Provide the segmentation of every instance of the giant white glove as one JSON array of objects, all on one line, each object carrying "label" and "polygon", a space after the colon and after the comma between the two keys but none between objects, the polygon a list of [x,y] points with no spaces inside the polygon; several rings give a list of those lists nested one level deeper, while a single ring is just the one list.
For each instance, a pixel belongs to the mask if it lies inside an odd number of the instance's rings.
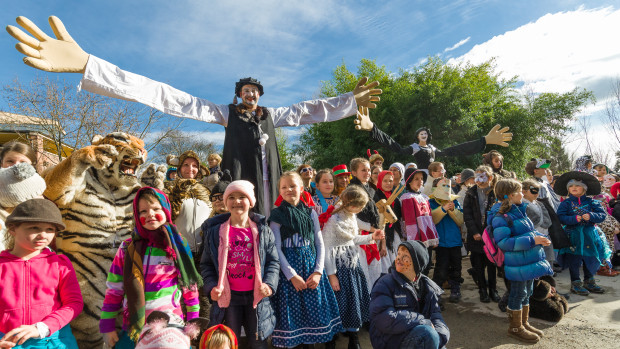
[{"label": "giant white glove", "polygon": [[362,106],[369,108],[376,108],[376,106],[373,102],[379,101],[381,97],[375,96],[382,93],[382,89],[375,89],[373,88],[379,86],[379,82],[377,81],[372,82],[366,85],[368,81],[368,77],[361,78],[356,86],[352,92],[353,92],[358,107]]},{"label": "giant white glove", "polygon": [[60,19],[54,16],[49,16],[49,23],[57,39],[50,37],[42,31],[31,21],[25,17],[20,16],[15,20],[18,24],[29,32],[32,36],[27,34],[17,27],[9,25],[6,28],[9,34],[19,41],[16,45],[16,49],[27,57],[23,58],[24,63],[37,69],[52,72],[66,72],[83,73],[88,60],[88,54],[80,48],[67,31]]}]

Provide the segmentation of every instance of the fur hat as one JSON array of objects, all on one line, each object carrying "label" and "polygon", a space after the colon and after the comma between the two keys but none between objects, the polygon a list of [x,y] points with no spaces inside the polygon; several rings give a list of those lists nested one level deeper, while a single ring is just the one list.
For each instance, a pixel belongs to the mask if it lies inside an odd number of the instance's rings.
[{"label": "fur hat", "polygon": [[561,196],[568,196],[568,186],[569,182],[573,181],[581,183],[585,185],[587,189],[585,195],[591,196],[592,195],[598,195],[601,191],[601,187],[600,183],[597,178],[590,174],[585,172],[577,171],[571,171],[561,175],[556,181],[553,188],[556,193]]},{"label": "fur hat", "polygon": [[226,188],[223,198],[225,204],[229,195],[235,192],[240,192],[246,195],[249,200],[252,207],[254,206],[256,201],[254,191],[254,186],[251,182],[244,180],[238,180],[230,183]]},{"label": "fur hat", "polygon": [[0,206],[6,208],[15,207],[20,203],[33,198],[41,197],[46,188],[46,184],[43,178],[38,174],[33,166],[27,163],[20,163],[10,167],[0,169]]},{"label": "fur hat", "polygon": [[367,152],[367,154],[369,158],[369,163],[372,164],[376,161],[380,159],[383,163],[384,161],[384,159],[375,149],[373,153],[372,154],[370,149],[368,149]]},{"label": "fur hat", "polygon": [[206,176],[207,176],[211,173],[208,168],[202,164],[198,154],[191,150],[189,150],[181,154],[178,158],[177,173],[177,178],[182,178],[181,173],[181,169],[184,162],[187,158],[191,158],[197,161],[199,166],[199,170],[197,174],[195,179],[199,180]]},{"label": "fur hat", "polygon": [[53,224],[57,226],[58,230],[64,230],[65,228],[60,211],[56,205],[52,201],[41,198],[35,198],[23,202],[16,206],[12,213],[7,217],[6,222],[7,227],[10,223],[33,222],[41,222]]}]

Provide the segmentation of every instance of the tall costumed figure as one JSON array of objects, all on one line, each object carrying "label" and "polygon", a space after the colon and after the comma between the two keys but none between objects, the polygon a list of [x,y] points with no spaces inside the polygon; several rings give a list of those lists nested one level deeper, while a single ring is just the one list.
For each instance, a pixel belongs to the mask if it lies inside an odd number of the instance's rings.
[{"label": "tall costumed figure", "polygon": [[408,146],[402,146],[386,133],[379,129],[375,123],[370,120],[368,108],[363,107],[359,107],[355,121],[356,129],[370,132],[370,137],[375,141],[385,146],[397,154],[412,155],[419,169],[427,169],[430,163],[434,162],[437,157],[448,156],[467,156],[482,152],[487,144],[493,144],[507,147],[510,140],[512,140],[512,133],[508,133],[509,127],[501,128],[501,125],[496,125],[491,129],[487,135],[479,139],[452,146],[442,150],[438,149],[431,144],[432,136],[430,129],[427,127],[421,127],[414,133],[415,142]]}]

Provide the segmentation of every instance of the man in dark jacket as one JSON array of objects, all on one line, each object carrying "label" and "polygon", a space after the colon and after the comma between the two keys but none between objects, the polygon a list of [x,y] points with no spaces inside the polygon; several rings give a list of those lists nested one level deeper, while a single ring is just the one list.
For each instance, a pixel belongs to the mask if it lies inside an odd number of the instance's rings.
[{"label": "man in dark jacket", "polygon": [[429,257],[425,246],[419,241],[405,241],[399,245],[397,256],[389,274],[385,275],[378,280],[372,290],[370,308],[370,337],[373,348],[377,349],[388,348],[442,348],[446,346],[450,335],[449,330],[441,314],[438,301],[443,290],[421,272],[429,261]]}]

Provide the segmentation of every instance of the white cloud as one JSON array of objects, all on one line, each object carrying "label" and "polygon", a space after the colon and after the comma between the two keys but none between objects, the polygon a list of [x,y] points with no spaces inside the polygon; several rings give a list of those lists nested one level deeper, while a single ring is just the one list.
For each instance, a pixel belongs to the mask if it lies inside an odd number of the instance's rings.
[{"label": "white cloud", "polygon": [[613,38],[620,30],[620,11],[609,7],[595,10],[579,9],[575,11],[548,14],[531,23],[497,36],[484,43],[476,45],[467,53],[457,58],[449,60],[449,63],[469,62],[478,64],[495,57],[499,69],[507,79],[517,74],[524,84],[523,88],[529,89],[536,93],[541,92],[567,92],[579,86],[593,90],[599,99],[607,97],[610,85],[604,81],[618,77],[620,73],[620,46],[615,43]]},{"label": "white cloud", "polygon": [[460,41],[454,45],[445,49],[444,48],[444,52],[449,52],[454,50],[460,47],[466,43],[470,41],[471,37],[468,37]]},{"label": "white cloud", "polygon": [[[620,31],[620,11],[611,7],[587,10],[582,7],[574,11],[554,13],[543,16],[534,22],[526,24],[516,29],[494,37],[488,41],[474,46],[469,52],[457,58],[450,59],[447,63],[454,64],[469,62],[477,65],[494,57],[497,69],[505,79],[517,76],[522,85],[520,89],[534,93],[551,92],[565,93],[579,87],[593,91],[597,99],[596,105],[587,107],[582,113],[583,117],[592,117],[593,130],[591,140],[593,148],[615,150],[617,146],[611,147],[611,136],[606,132],[603,120],[604,109],[609,97],[613,81],[620,78],[620,46],[615,38]],[[579,155],[585,152],[584,142],[580,141],[571,141],[566,144],[567,148]],[[570,139],[577,139],[580,135],[571,135]]]}]

